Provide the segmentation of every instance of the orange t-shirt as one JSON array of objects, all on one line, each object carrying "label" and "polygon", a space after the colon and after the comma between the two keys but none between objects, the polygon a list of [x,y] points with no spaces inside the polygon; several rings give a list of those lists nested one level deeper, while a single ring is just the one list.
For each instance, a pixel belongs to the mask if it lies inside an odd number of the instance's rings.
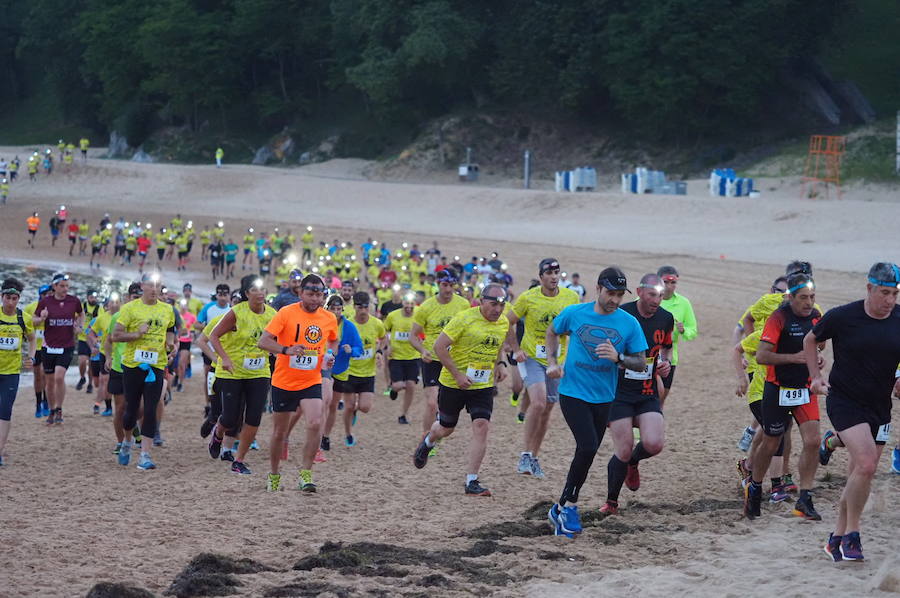
[{"label": "orange t-shirt", "polygon": [[301,390],[321,383],[321,368],[328,342],[338,340],[338,326],[334,314],[322,308],[313,313],[306,312],[300,303],[294,303],[279,310],[264,330],[274,335],[279,344],[286,346],[300,345],[304,351],[299,356],[277,355],[275,369],[272,378],[272,385],[280,389],[291,391]]},{"label": "orange t-shirt", "polygon": [[30,231],[34,231],[38,230],[40,222],[40,218],[36,217],[30,217],[26,219],[29,232]]}]

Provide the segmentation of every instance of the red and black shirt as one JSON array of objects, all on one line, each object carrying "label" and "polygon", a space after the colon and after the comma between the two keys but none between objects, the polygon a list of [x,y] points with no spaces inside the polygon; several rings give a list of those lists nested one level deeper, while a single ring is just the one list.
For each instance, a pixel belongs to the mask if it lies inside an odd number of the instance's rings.
[{"label": "red and black shirt", "polygon": [[[794,313],[789,303],[785,303],[773,312],[766,322],[760,340],[773,345],[775,353],[782,354],[791,354],[803,352],[803,339],[821,317],[820,312],[814,308],[810,315],[805,317],[799,316]],[[808,369],[805,364],[768,365],[766,380],[781,387],[794,388],[801,388],[808,387],[810,382]]]},{"label": "red and black shirt", "polygon": [[635,317],[639,322],[649,348],[646,353],[649,369],[642,373],[637,373],[626,370],[620,370],[617,391],[617,395],[654,397],[658,397],[656,369],[658,356],[661,351],[672,347],[672,337],[674,326],[674,317],[670,312],[661,307],[649,318],[642,316],[638,310],[637,301],[633,301],[619,308]]}]

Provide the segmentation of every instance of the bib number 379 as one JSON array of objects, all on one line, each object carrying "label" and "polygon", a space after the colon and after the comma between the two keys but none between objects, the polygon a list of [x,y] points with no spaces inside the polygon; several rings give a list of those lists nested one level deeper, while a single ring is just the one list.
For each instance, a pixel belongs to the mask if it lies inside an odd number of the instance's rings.
[{"label": "bib number 379", "polygon": [[292,356],[290,362],[290,367],[294,369],[305,370],[312,370],[316,368],[318,364],[318,355],[314,352],[309,352],[298,355]]}]

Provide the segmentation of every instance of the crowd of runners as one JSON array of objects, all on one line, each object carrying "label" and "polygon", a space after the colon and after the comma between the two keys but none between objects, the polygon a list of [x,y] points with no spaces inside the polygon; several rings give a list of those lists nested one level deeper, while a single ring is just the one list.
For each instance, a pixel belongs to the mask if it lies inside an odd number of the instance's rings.
[{"label": "crowd of runners", "polygon": [[[545,478],[540,451],[556,404],[575,439],[575,450],[559,498],[547,514],[554,534],[572,538],[581,532],[578,499],[607,430],[612,441],[602,513],[616,516],[623,487],[635,493],[641,487],[640,462],[662,453],[666,443],[664,405],[676,377],[679,344],[697,338],[698,325],[691,302],[677,291],[681,274],[670,264],[640,275],[635,285],[618,266],[603,268],[591,293],[553,257],[539,260],[527,289],[516,295],[506,266],[497,254],[465,260],[406,242],[395,249],[369,238],[357,248],[349,241],[316,242],[310,226],[297,239],[291,231],[246,229],[237,244],[221,223],[199,231],[179,215],[163,226],[106,217],[94,228],[83,220],[67,225],[64,205],[55,216],[55,229],[69,233],[69,254],[137,266],[139,277],[123,293],[71,295],[69,274],[59,273],[37,290],[37,300],[20,308],[23,284],[12,277],[3,281],[0,336],[0,465],[4,464],[12,409],[24,368],[34,372],[35,416],[50,426],[63,426],[67,368],[77,364],[80,379],[74,390],[95,394],[94,413],[111,418],[115,461],[146,471],[158,468],[152,451],[166,443],[160,431],[168,401],[192,377],[205,387],[206,403],[197,423],[210,458],[225,462],[234,474],[251,475],[250,452],[261,447],[256,437],[264,416],[272,414],[265,489],[276,492],[288,485],[281,470],[302,419],[297,488],[315,493],[314,469],[338,443],[350,449],[375,432],[359,424],[382,393],[396,400],[397,425],[421,425],[421,441],[410,448],[415,468],[425,468],[466,411],[472,423],[463,493],[470,496],[492,495],[480,474],[501,383],[510,378],[512,404],[523,435],[512,468],[523,477]],[[812,498],[815,473],[837,449],[849,452],[849,473],[825,551],[833,560],[863,560],[859,522],[883,447],[890,439],[891,400],[900,390],[900,269],[892,263],[875,263],[860,284],[862,300],[825,311],[815,303],[816,285],[811,264],[795,260],[739,318],[730,348],[739,396],[746,398],[751,412],[737,447],[748,453],[738,463],[747,519],[762,517],[762,502],[793,501],[793,514],[808,520],[821,520]],[[209,263],[218,285],[209,300],[198,299],[189,283],[179,293],[165,287],[163,271],[185,270],[197,237],[201,261]],[[792,474],[791,427],[796,424],[800,439],[796,483]],[[819,397],[825,395],[831,430],[820,426]],[[203,372],[191,370],[192,351],[202,354]],[[893,451],[893,471],[900,474],[900,445]],[[834,363],[825,363],[823,348],[830,340]],[[423,388],[421,408],[413,409],[420,380]]]}]

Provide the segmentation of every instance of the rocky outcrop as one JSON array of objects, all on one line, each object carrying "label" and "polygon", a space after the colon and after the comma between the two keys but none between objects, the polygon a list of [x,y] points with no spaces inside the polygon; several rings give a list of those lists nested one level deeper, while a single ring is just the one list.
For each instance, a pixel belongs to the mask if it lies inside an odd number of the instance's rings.
[{"label": "rocky outcrop", "polygon": [[131,161],[143,163],[152,163],[157,162],[155,158],[143,150],[143,146],[140,146],[135,152],[131,159]]},{"label": "rocky outcrop", "polygon": [[296,145],[294,139],[286,129],[279,134],[268,143],[257,150],[252,161],[253,165],[265,165],[274,162],[284,163],[295,151]]},{"label": "rocky outcrop", "polygon": [[120,135],[117,131],[111,131],[106,158],[126,158],[132,155],[133,149],[128,144],[127,140],[124,135]]}]

